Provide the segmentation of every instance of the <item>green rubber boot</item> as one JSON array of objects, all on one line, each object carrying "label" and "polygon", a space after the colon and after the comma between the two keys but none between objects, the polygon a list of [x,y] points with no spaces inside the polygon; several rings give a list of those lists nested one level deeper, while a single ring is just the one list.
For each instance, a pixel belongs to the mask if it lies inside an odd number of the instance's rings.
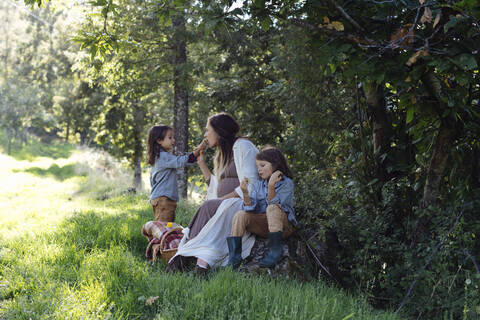
[{"label": "green rubber boot", "polygon": [[282,237],[282,232],[281,231],[277,232],[269,232],[269,251],[267,255],[259,263],[260,267],[273,267],[283,258]]},{"label": "green rubber boot", "polygon": [[231,266],[234,268],[232,269],[237,269],[240,265],[242,261],[241,252],[242,254],[242,237],[227,237],[227,243],[229,251],[229,258],[227,266]]}]

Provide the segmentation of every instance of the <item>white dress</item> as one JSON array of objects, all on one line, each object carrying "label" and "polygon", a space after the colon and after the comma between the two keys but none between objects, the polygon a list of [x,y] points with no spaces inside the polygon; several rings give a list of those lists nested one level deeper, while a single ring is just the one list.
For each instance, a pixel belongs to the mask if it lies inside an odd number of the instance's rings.
[{"label": "white dress", "polygon": [[[200,231],[197,236],[187,242],[190,229],[186,227],[183,231],[184,235],[179,245],[176,255],[197,257],[207,262],[210,267],[226,266],[228,260],[229,253],[226,238],[230,236],[233,218],[236,212],[241,211],[243,200],[243,194],[238,186],[235,190],[242,198],[230,198],[222,201],[215,214]],[[257,171],[255,158],[258,150],[249,140],[243,139],[239,139],[234,143],[233,150],[234,160],[239,181],[241,181],[246,177],[252,182],[259,179]],[[255,241],[255,237],[247,231],[242,238],[242,259],[248,257]],[[207,200],[217,198],[217,187],[218,185],[216,177],[212,175],[207,192]]]}]

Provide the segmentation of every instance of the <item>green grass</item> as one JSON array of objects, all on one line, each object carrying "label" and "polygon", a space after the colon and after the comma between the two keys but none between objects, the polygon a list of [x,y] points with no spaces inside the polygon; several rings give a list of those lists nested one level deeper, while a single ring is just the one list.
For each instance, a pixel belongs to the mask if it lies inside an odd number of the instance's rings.
[{"label": "green grass", "polygon": [[[128,187],[127,178],[120,178],[123,173],[114,174],[111,161],[99,156],[96,163],[91,162],[93,152],[62,144],[52,146],[38,145],[33,149],[17,152],[17,156],[0,155],[2,182],[0,186],[0,319],[271,319],[401,319],[395,314],[373,310],[360,297],[352,297],[335,288],[329,287],[319,280],[311,283],[300,283],[293,280],[275,280],[223,270],[213,272],[208,280],[198,279],[190,273],[170,275],[164,272],[165,266],[161,261],[153,265],[144,259],[146,241],[140,232],[142,225],[153,217],[146,194],[135,195],[123,193]],[[177,211],[177,221],[185,226],[198,205],[191,202],[181,202]],[[51,157],[44,150],[54,151]]]}]

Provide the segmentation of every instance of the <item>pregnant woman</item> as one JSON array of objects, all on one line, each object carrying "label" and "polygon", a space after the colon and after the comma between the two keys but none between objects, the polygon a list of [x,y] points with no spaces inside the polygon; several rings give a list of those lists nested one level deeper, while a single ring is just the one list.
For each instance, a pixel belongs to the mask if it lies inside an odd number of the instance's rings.
[{"label": "pregnant woman", "polygon": [[[184,230],[184,236],[176,254],[169,262],[166,272],[181,271],[188,257],[197,257],[196,272],[204,275],[210,267],[226,265],[228,261],[228,250],[226,238],[230,235],[233,217],[237,211],[241,210],[243,201],[243,194],[238,183],[247,177],[251,183],[257,181],[258,177],[255,159],[258,150],[249,139],[237,136],[241,128],[232,117],[224,112],[210,117],[207,122],[205,137],[209,147],[216,148],[216,155],[214,161],[214,169],[212,174],[206,163],[204,153],[199,156],[198,162],[208,186],[207,191],[207,199],[196,212],[189,224]],[[242,258],[246,258],[249,254],[256,238],[247,232],[242,239]]]}]

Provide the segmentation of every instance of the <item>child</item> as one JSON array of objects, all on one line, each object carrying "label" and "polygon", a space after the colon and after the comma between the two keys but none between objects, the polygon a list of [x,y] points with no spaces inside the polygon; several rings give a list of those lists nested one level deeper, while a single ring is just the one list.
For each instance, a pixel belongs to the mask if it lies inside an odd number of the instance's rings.
[{"label": "child", "polygon": [[170,153],[173,149],[175,141],[173,129],[168,126],[162,126],[158,125],[150,128],[148,135],[148,162],[152,167],[150,177],[151,191],[150,202],[153,208],[154,216],[156,221],[173,222],[175,219],[175,211],[178,199],[178,191],[176,170],[183,167],[187,164],[191,164],[195,162],[199,154],[205,147],[205,142],[203,142],[196,147],[193,152],[187,155],[180,156],[176,156]]},{"label": "child", "polygon": [[296,224],[295,213],[293,207],[294,185],[292,179],[292,174],[282,153],[276,148],[268,147],[259,152],[256,157],[256,164],[260,180],[249,185],[248,179],[244,179],[240,186],[243,193],[244,202],[241,211],[237,212],[233,218],[231,236],[226,239],[229,250],[229,259],[228,264],[235,268],[239,266],[242,260],[242,236],[246,230],[258,235],[269,238],[269,251],[267,255],[260,263],[260,267],[273,267],[282,259],[282,238],[288,237],[293,231],[292,224]]}]

